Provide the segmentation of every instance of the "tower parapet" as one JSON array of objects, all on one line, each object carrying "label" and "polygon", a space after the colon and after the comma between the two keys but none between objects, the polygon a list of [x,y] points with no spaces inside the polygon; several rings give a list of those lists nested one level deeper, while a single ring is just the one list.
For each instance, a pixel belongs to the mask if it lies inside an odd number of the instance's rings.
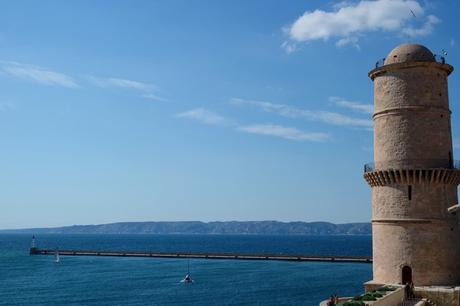
[{"label": "tower parapet", "polygon": [[457,187],[460,183],[460,163],[454,161],[452,152],[451,113],[449,106],[447,78],[454,68],[443,60],[438,60],[430,50],[423,46],[415,44],[404,44],[392,50],[383,63],[369,72],[369,76],[374,82],[374,163],[365,166],[364,177],[372,188],[373,216],[373,265],[374,283],[400,283],[413,282],[417,285],[449,285],[460,284],[460,265],[458,261],[460,254],[460,231],[457,217],[448,212],[448,208],[458,203]]}]

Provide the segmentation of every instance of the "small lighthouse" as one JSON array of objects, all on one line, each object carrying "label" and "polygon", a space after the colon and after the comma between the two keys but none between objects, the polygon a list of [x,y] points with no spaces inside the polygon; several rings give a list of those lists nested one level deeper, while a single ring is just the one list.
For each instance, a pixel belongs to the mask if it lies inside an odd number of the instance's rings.
[{"label": "small lighthouse", "polygon": [[458,203],[457,187],[460,182],[460,165],[453,160],[451,125],[451,113],[449,106],[447,78],[453,70],[453,66],[446,64],[444,58],[437,59],[428,48],[417,44],[403,44],[392,50],[383,62],[368,73],[374,84],[374,163],[365,166],[364,178],[372,188],[373,273],[373,280],[365,285],[369,287],[381,284],[404,284],[413,282],[416,286],[451,286],[460,284],[460,234],[459,221],[452,207]]},{"label": "small lighthouse", "polygon": [[36,240],[35,235],[32,236],[32,237],[30,249],[30,254],[34,254],[37,249]]}]

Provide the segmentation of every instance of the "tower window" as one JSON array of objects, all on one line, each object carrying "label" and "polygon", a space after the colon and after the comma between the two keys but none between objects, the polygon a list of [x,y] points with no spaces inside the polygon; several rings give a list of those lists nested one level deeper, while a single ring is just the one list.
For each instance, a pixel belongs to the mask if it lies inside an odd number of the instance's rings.
[{"label": "tower window", "polygon": [[410,201],[412,198],[412,186],[410,185],[408,185],[408,200]]},{"label": "tower window", "polygon": [[453,167],[453,162],[452,153],[450,150],[448,154],[449,160],[449,165],[452,169]]}]

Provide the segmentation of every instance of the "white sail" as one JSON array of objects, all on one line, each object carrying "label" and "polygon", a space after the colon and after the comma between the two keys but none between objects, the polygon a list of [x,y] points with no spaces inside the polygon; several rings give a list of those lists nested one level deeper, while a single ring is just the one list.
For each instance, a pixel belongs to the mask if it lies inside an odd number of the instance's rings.
[{"label": "white sail", "polygon": [[55,252],[55,256],[54,261],[57,263],[61,262],[60,261],[59,252],[57,249]]},{"label": "white sail", "polygon": [[193,283],[193,282],[190,272],[190,260],[188,260],[188,266],[187,273],[183,280],[180,281],[183,283]]}]

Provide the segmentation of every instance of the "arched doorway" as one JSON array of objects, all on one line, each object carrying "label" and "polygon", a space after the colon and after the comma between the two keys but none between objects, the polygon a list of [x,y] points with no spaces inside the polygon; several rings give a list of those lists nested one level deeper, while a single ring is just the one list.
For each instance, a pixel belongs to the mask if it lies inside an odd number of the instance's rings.
[{"label": "arched doorway", "polygon": [[402,284],[412,283],[412,270],[410,266],[404,266],[402,269]]}]

